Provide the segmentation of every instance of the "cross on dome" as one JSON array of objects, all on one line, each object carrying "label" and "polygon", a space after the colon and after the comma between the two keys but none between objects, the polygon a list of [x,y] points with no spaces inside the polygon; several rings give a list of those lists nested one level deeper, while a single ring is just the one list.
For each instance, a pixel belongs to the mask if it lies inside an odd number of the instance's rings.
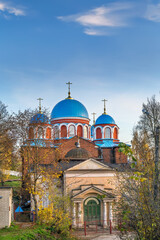
[{"label": "cross on dome", "polygon": [[102,113],[106,115],[107,114],[106,111],[106,101],[109,101],[105,99],[101,100],[104,102],[104,113]]},{"label": "cross on dome", "polygon": [[41,108],[41,101],[44,99],[41,98],[36,99],[39,101],[39,113],[41,114],[42,113]]},{"label": "cross on dome", "polygon": [[68,99],[72,99],[70,89],[70,85],[73,84],[69,81],[70,82],[66,83],[68,86]]}]

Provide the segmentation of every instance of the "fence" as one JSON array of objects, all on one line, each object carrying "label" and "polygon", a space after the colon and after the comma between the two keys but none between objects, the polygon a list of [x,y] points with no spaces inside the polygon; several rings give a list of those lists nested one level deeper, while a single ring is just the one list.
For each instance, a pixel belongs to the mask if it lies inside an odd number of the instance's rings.
[{"label": "fence", "polygon": [[30,211],[26,211],[20,212],[21,211],[17,212],[15,211],[16,209],[15,205],[14,207],[14,220],[17,222],[35,222],[35,216],[34,212]]},{"label": "fence", "polygon": [[112,234],[113,230],[117,230],[120,225],[117,220],[112,220],[106,221],[103,220],[99,221],[84,221],[84,223],[78,221],[75,228],[76,230],[75,234],[78,235],[83,235],[87,236],[87,235],[104,234]]}]

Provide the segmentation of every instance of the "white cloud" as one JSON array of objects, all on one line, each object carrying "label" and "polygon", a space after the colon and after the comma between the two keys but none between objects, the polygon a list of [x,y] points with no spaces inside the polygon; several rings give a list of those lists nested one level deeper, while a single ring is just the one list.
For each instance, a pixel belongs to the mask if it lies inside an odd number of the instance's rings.
[{"label": "white cloud", "polygon": [[[95,8],[87,12],[73,15],[65,16],[61,16],[57,18],[59,19],[68,22],[75,22],[85,27],[84,32],[85,34],[90,35],[106,35],[107,33],[107,29],[111,28],[122,27],[123,27],[127,25],[127,20],[129,17],[129,15],[127,11],[132,8],[133,5],[128,3],[112,3],[112,4],[105,6],[101,6],[97,8]],[[103,27],[103,32],[102,30]],[[105,27],[105,32],[104,30]]]},{"label": "white cloud", "polygon": [[8,14],[18,16],[24,16],[25,14],[24,10],[20,9],[21,8],[14,7],[8,4],[9,3],[0,2],[0,13],[3,12],[1,13]]},{"label": "white cloud", "polygon": [[147,7],[146,13],[145,13],[144,17],[148,20],[156,22],[160,22],[160,4],[149,4]]}]

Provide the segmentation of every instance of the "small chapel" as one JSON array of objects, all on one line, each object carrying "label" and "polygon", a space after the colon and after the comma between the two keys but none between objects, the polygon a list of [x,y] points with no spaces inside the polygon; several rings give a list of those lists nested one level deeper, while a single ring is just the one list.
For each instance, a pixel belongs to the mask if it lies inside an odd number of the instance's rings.
[{"label": "small chapel", "polygon": [[[85,106],[77,100],[71,97],[70,88],[71,83],[68,81],[68,96],[54,106],[49,119],[41,110],[41,99],[39,99],[39,113],[33,116],[30,121],[28,128],[28,138],[25,142],[33,148],[35,147],[35,143],[37,140],[43,153],[48,149],[51,154],[46,156],[41,164],[50,167],[51,165],[51,158],[54,162],[55,153],[58,148],[58,164],[60,165],[62,172],[62,194],[69,194],[73,204],[72,212],[73,226],[80,227],[84,224],[84,221],[93,223],[95,221],[99,223],[99,225],[107,226],[109,221],[114,218],[113,207],[117,197],[114,191],[118,182],[117,182],[115,172],[123,165],[127,165],[127,157],[123,153],[119,151],[119,128],[113,118],[106,112],[106,101],[104,98],[104,108],[101,115],[96,120],[94,112],[93,126],[90,124],[90,120],[88,112]],[[22,160],[22,171],[23,181],[22,186],[25,186],[25,181],[27,161],[23,155]],[[25,143],[22,147],[23,151],[25,151]]]}]

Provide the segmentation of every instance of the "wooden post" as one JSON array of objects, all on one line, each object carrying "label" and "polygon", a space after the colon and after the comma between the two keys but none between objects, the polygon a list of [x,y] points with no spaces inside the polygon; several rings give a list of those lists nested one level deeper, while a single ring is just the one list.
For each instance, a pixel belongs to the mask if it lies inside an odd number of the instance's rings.
[{"label": "wooden post", "polygon": [[16,211],[15,213],[16,207],[14,203],[14,219],[16,222]]},{"label": "wooden post", "polygon": [[112,221],[110,219],[110,234],[112,234]]},{"label": "wooden post", "polygon": [[87,235],[86,230],[86,221],[84,221],[84,231],[85,237]]},{"label": "wooden post", "polygon": [[98,225],[96,220],[96,234],[97,232],[97,225]]}]

